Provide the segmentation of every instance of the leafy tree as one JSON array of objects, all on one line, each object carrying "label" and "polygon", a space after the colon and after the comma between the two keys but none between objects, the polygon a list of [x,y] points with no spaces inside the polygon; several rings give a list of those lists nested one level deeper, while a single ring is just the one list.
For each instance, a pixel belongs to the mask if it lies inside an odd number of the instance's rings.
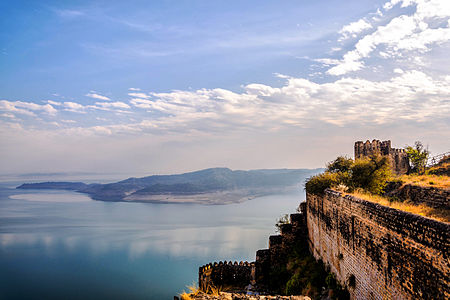
[{"label": "leafy tree", "polygon": [[354,161],[344,157],[339,157],[328,165],[326,172],[310,177],[305,184],[305,188],[309,193],[321,195],[326,188],[338,188],[343,187],[350,192],[358,188],[364,189],[368,192],[376,194],[381,194],[386,186],[386,182],[391,178],[391,172],[389,158],[385,156],[374,155],[369,158],[359,159]]},{"label": "leafy tree", "polygon": [[416,141],[414,145],[415,146],[407,146],[406,148],[406,152],[412,166],[412,170],[410,171],[420,174],[424,173],[426,164],[430,153],[427,148],[426,150],[423,145],[420,141]]},{"label": "leafy tree", "polygon": [[376,194],[381,194],[386,186],[386,182],[390,179],[391,175],[391,171],[390,167],[389,158],[385,156],[374,155],[367,159],[359,159],[355,161],[351,169],[351,173],[350,186],[351,189],[361,188],[371,193]]},{"label": "leafy tree", "polygon": [[338,173],[325,172],[311,177],[306,181],[305,186],[306,191],[312,194],[320,195],[324,193],[325,189],[337,186],[340,182]]},{"label": "leafy tree", "polygon": [[353,164],[353,160],[350,158],[343,156],[339,156],[333,161],[327,164],[327,171],[330,172],[348,172],[350,171]]}]

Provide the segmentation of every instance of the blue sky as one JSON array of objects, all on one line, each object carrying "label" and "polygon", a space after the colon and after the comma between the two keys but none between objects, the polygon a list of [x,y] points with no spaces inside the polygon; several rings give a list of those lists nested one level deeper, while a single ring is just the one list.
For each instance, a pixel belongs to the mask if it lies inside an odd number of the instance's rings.
[{"label": "blue sky", "polygon": [[339,154],[351,155],[354,140],[378,138],[391,139],[397,148],[421,139],[436,154],[449,150],[450,74],[448,53],[450,46],[450,5],[445,0],[393,0],[385,1],[6,1],[0,4],[0,155],[4,173],[70,171],[88,171],[158,173],[185,171],[214,166],[226,166],[237,169],[291,167],[319,167]]}]

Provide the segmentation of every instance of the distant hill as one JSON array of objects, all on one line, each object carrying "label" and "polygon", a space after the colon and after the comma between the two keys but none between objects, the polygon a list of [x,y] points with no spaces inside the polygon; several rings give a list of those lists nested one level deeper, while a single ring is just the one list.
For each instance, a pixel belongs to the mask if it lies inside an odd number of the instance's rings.
[{"label": "distant hill", "polygon": [[223,204],[241,201],[258,196],[286,192],[290,190],[302,188],[305,179],[324,170],[321,169],[267,169],[244,171],[238,170],[234,171],[227,168],[212,168],[194,172],[172,175],[155,175],[139,178],[130,178],[115,183],[105,184],[86,184],[79,182],[51,182],[22,184],[18,189],[56,189],[73,190],[90,195],[94,200],[111,201],[137,201],[142,202],[187,203]]}]

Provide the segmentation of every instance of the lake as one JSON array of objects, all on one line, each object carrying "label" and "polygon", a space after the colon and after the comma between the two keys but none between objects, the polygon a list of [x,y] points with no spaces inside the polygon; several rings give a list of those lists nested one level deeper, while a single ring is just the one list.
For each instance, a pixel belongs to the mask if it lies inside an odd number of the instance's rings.
[{"label": "lake", "polygon": [[63,191],[19,190],[13,189],[22,182],[4,182],[0,184],[0,299],[172,299],[189,285],[197,282],[199,266],[210,262],[223,260],[254,261],[256,250],[266,248],[268,244],[268,237],[275,232],[275,222],[282,214],[294,212],[299,204],[305,197],[301,189],[295,194],[259,197],[239,204],[212,206],[173,204],[155,204],[94,201],[84,194]]}]

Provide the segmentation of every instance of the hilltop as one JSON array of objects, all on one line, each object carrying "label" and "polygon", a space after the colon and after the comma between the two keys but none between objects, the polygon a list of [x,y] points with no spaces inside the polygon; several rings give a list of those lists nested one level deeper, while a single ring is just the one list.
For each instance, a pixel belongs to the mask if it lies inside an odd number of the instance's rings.
[{"label": "hilltop", "polygon": [[93,200],[110,201],[150,202],[165,203],[190,203],[213,204],[225,204],[239,202],[259,196],[286,192],[298,189],[308,177],[312,176],[322,171],[322,169],[265,169],[244,171],[225,168],[211,168],[193,172],[171,175],[155,175],[138,178],[132,177],[118,182],[106,184],[87,184],[79,182],[47,182],[22,184],[18,189],[56,189],[71,190],[88,194]]}]

